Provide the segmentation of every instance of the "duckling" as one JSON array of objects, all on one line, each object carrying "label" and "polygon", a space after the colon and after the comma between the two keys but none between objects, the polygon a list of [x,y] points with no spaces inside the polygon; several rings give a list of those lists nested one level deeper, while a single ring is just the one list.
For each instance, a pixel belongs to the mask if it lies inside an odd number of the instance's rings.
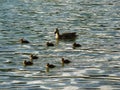
[{"label": "duckling", "polygon": [[22,44],[26,44],[31,43],[29,41],[22,38],[20,40],[21,45]]},{"label": "duckling", "polygon": [[63,58],[61,60],[62,66],[64,66],[64,64],[68,64],[72,62],[71,61]]},{"label": "duckling", "polygon": [[81,45],[76,43],[77,42],[73,43],[73,48],[77,47],[81,47]]},{"label": "duckling", "polygon": [[49,69],[55,68],[56,66],[52,64],[47,63],[46,66],[46,72],[49,72]]},{"label": "duckling", "polygon": [[31,54],[30,57],[30,59],[38,59],[39,57],[35,55]]},{"label": "duckling", "polygon": [[55,68],[56,66],[52,64],[47,63],[46,66],[48,68]]},{"label": "duckling", "polygon": [[68,33],[59,34],[59,32],[58,28],[56,28],[54,34],[55,32],[55,38],[58,39],[75,39],[77,37],[76,32],[72,32]]},{"label": "duckling", "polygon": [[33,65],[33,62],[32,61],[28,61],[24,60],[23,63],[24,66],[28,66]]},{"label": "duckling", "polygon": [[53,46],[55,45],[51,42],[47,42],[46,45],[49,46]]}]

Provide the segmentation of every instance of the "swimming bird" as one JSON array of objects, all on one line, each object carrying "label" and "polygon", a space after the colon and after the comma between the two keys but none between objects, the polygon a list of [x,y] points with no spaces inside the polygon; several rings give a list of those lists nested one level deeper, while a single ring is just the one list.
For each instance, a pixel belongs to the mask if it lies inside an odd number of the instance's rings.
[{"label": "swimming bird", "polygon": [[49,69],[55,68],[56,66],[52,64],[47,63],[46,66],[46,72],[49,72]]},{"label": "swimming bird", "polygon": [[56,28],[54,34],[55,32],[55,38],[58,39],[75,39],[77,37],[76,32],[73,32],[60,34],[58,28]]},{"label": "swimming bird", "polygon": [[77,47],[81,47],[81,45],[76,43],[77,42],[73,43],[73,48]]},{"label": "swimming bird", "polygon": [[71,61],[67,59],[62,58],[61,61],[62,66],[64,66],[64,64],[68,64],[72,62]]},{"label": "swimming bird", "polygon": [[47,42],[46,45],[49,46],[53,46],[55,45],[51,42]]},{"label": "swimming bird", "polygon": [[31,43],[29,41],[22,38],[20,40],[21,45],[22,44],[26,44]]},{"label": "swimming bird", "polygon": [[47,63],[46,66],[46,68],[55,68],[56,66],[52,64]]},{"label": "swimming bird", "polygon": [[64,64],[69,64],[71,61],[67,59],[62,58],[61,63]]},{"label": "swimming bird", "polygon": [[32,61],[28,61],[24,60],[23,63],[24,66],[28,66],[33,65],[33,62]]},{"label": "swimming bird", "polygon": [[30,55],[30,59],[38,59],[39,57],[35,55],[31,54]]}]

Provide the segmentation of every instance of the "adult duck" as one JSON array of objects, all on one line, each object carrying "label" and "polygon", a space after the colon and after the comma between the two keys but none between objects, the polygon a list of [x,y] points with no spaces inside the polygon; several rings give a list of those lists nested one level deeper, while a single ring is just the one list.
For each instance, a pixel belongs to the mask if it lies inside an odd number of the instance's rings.
[{"label": "adult duck", "polygon": [[20,40],[21,45],[22,44],[26,44],[31,43],[29,41],[22,38]]},{"label": "adult duck", "polygon": [[54,34],[55,32],[55,38],[58,39],[64,39],[62,40],[67,39],[75,39],[77,37],[76,32],[73,32],[60,34],[58,28],[56,28]]},{"label": "adult duck", "polygon": [[28,66],[33,65],[33,62],[32,61],[28,61],[24,60],[23,63],[24,66]]}]

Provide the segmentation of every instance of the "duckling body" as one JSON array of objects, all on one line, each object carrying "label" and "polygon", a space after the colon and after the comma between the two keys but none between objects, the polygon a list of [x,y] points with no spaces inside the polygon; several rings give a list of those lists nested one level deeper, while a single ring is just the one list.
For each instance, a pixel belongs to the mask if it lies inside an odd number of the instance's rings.
[{"label": "duckling body", "polygon": [[81,45],[76,43],[73,43],[73,47],[75,48],[76,47],[81,47]]},{"label": "duckling body", "polygon": [[62,58],[61,62],[63,63],[61,64],[67,64],[71,63],[71,61],[66,59]]},{"label": "duckling body", "polygon": [[31,61],[25,61],[27,60],[23,61],[23,65],[28,66],[33,65],[33,62]]},{"label": "duckling body", "polygon": [[22,38],[20,40],[21,45],[22,44],[26,44],[31,43],[29,41]]},{"label": "duckling body", "polygon": [[35,55],[31,54],[30,57],[30,59],[38,59],[39,57]]},{"label": "duckling body", "polygon": [[47,42],[46,45],[49,46],[53,46],[55,45],[51,42]]},{"label": "duckling body", "polygon": [[58,28],[56,28],[55,33],[56,37],[55,35],[56,39],[75,39],[77,37],[76,32],[67,33],[59,34],[59,32]]},{"label": "duckling body", "polygon": [[52,64],[47,63],[46,68],[55,68],[56,66]]}]

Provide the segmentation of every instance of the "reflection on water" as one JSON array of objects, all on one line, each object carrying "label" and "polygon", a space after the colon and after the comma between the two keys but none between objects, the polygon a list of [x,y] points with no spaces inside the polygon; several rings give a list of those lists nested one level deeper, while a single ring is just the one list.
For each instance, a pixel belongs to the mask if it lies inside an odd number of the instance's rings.
[{"label": "reflection on water", "polygon": [[[34,0],[2,0],[0,3],[0,62],[1,60],[0,69],[0,89],[24,89],[22,90],[30,89],[40,89],[44,90],[48,89],[57,90],[67,90],[69,89],[76,90],[80,89],[85,90],[91,89],[92,90],[96,89],[114,90],[112,89],[120,90],[120,72],[119,74],[120,68],[120,27],[119,2],[118,0],[100,0],[102,1],[94,0]],[[78,36],[74,41],[55,40],[54,31],[55,28],[60,28],[60,33],[69,32],[76,32]],[[31,66],[23,66],[22,62],[29,59],[30,54],[38,55],[39,59],[33,60],[34,64]],[[64,57],[72,61],[70,64],[62,66],[61,63],[61,58]],[[56,65],[56,68],[50,69],[49,68],[49,72],[46,72],[46,64],[48,63]],[[19,39],[24,38],[30,41],[30,44],[20,44]],[[80,43],[83,47],[78,47],[74,49],[72,47],[73,42]],[[52,42],[56,45],[53,47],[47,47],[45,43],[49,41]]]}]

